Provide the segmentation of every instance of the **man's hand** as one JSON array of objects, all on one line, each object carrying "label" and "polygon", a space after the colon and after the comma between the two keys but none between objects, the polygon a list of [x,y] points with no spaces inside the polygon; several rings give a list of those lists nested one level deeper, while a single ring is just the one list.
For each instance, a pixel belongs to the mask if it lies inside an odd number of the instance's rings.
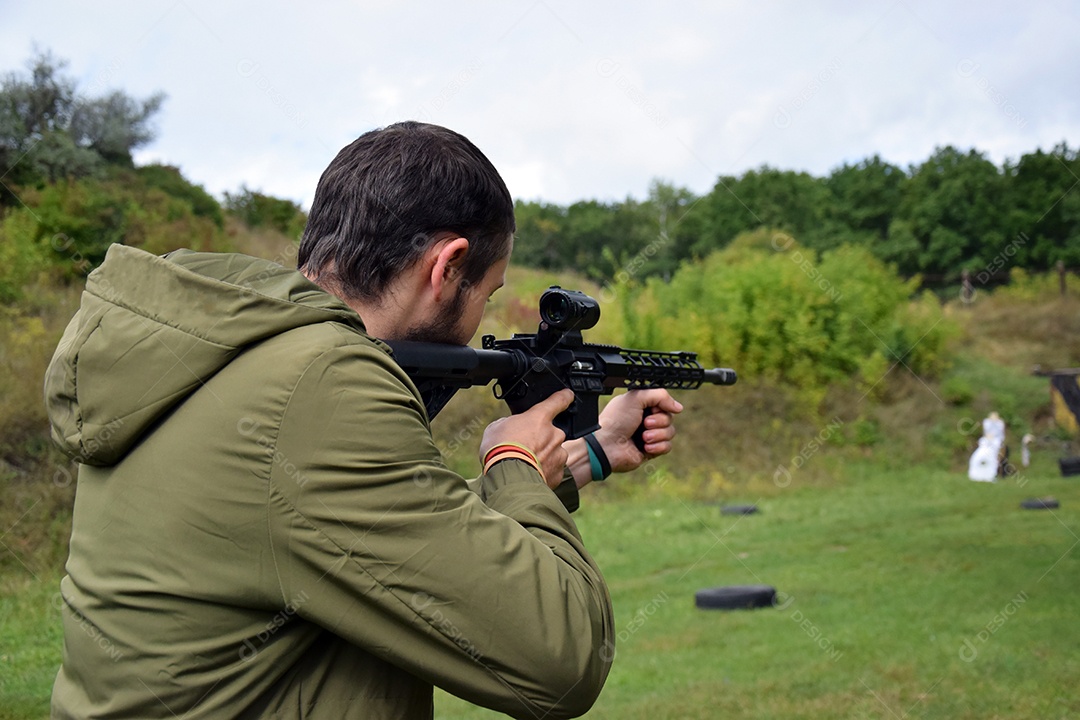
[{"label": "man's hand", "polygon": [[[635,469],[647,460],[670,452],[675,431],[673,416],[682,411],[683,406],[664,389],[630,391],[612,398],[598,417],[601,427],[595,434],[608,458],[613,472],[627,472]],[[592,479],[584,440],[580,439],[564,443],[568,454],[570,467],[578,486],[582,487]],[[643,421],[645,428],[643,438],[645,445],[644,454],[637,448],[631,438]]]},{"label": "man's hand", "polygon": [[553,419],[569,407],[574,398],[573,392],[568,389],[558,391],[526,412],[497,420],[486,427],[480,446],[481,462],[489,450],[503,443],[514,443],[528,448],[536,457],[540,464],[547,484],[554,489],[562,482],[564,469],[567,459],[567,452],[563,445],[565,433],[554,426]]}]

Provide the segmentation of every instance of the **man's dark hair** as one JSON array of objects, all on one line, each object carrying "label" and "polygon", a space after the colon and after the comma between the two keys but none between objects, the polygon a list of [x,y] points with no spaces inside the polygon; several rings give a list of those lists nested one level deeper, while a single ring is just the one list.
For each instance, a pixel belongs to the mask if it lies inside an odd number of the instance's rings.
[{"label": "man's dark hair", "polygon": [[476,284],[493,264],[509,253],[509,237],[515,230],[512,198],[494,166],[467,138],[444,127],[409,121],[368,132],[340,151],[320,178],[299,249],[298,268],[313,277],[328,280],[345,298],[378,299],[395,277],[416,263],[441,231],[450,231],[469,240],[469,250],[461,269],[464,283]]}]

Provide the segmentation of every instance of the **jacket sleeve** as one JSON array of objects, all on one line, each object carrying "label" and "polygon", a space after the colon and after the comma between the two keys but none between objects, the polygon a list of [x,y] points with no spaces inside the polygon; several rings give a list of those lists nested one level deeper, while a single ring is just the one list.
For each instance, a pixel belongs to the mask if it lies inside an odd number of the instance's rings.
[{"label": "jacket sleeve", "polygon": [[388,355],[372,346],[354,344],[323,353],[305,370],[283,412],[275,446],[269,496],[272,550],[283,597],[308,597],[297,613],[381,658],[464,699],[518,717],[574,717],[587,711],[599,694],[609,669],[614,637],[611,602],[600,571],[589,556],[566,509],[533,468],[513,459],[496,464],[473,493],[464,479],[446,468],[433,442],[421,402],[407,378]]},{"label": "jacket sleeve", "polygon": [[[580,507],[580,494],[574,478],[569,468],[565,468],[561,483],[554,489],[554,493],[568,512],[573,513]],[[482,496],[484,491],[483,477],[466,480],[470,490]]]}]

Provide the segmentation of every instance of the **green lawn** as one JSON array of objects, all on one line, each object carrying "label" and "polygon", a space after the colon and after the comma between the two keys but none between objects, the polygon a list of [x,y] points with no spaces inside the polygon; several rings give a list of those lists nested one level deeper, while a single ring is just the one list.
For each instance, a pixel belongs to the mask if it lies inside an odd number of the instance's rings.
[{"label": "green lawn", "polygon": [[[873,468],[848,467],[849,479],[833,488],[792,490],[759,501],[760,515],[722,516],[718,507],[675,500],[587,505],[579,513],[578,524],[611,586],[621,636],[612,673],[590,717],[603,718],[1062,718],[1080,714],[1080,624],[1076,620],[1080,565],[1080,479],[1056,478],[1048,458],[1040,474],[993,484],[971,483],[962,474],[916,469],[884,473]],[[694,608],[694,590],[714,586],[761,583],[777,587],[784,607],[750,611],[704,611]],[[470,718],[494,716],[441,693],[436,702],[439,718]],[[1053,494],[1063,507],[1053,511],[1020,510],[1021,499]]]},{"label": "green lawn", "polygon": [[33,577],[29,570],[20,566],[18,572],[11,572],[0,578],[0,720],[48,717],[48,701],[52,683],[59,665],[62,639],[60,611],[55,603],[59,587],[59,576],[49,577],[40,573]]},{"label": "green lawn", "polygon": [[[886,471],[870,466],[848,466],[844,479],[825,489],[791,487],[765,498],[743,497],[740,502],[756,502],[763,512],[750,516],[722,516],[719,507],[660,495],[618,502],[586,502],[577,516],[583,535],[610,583],[617,615],[618,655],[604,691],[589,718],[1062,718],[1080,715],[1080,624],[1075,621],[1080,575],[1080,478],[1060,478],[1049,457],[1041,461],[1027,477],[988,484],[968,482],[963,474],[917,468]],[[0,718],[45,718],[49,691],[59,657],[58,611],[52,605],[56,579],[9,573],[0,586]],[[702,587],[762,583],[780,590],[784,606],[753,611],[702,611],[694,608],[693,592]],[[473,718],[494,715],[440,693],[436,702],[438,718]],[[1052,511],[1020,510],[1021,499],[1047,495],[1056,497],[1063,507]]]}]

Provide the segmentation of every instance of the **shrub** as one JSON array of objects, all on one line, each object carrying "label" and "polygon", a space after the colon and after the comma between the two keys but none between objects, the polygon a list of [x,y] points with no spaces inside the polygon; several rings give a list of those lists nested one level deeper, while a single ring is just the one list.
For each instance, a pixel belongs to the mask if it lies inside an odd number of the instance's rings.
[{"label": "shrub", "polygon": [[178,168],[164,165],[154,164],[136,168],[135,172],[147,186],[159,189],[170,196],[186,202],[196,216],[208,218],[219,228],[224,227],[224,216],[221,206],[216,199],[200,186],[190,182],[182,176]]},{"label": "shrub", "polygon": [[971,403],[975,396],[975,390],[967,378],[960,376],[951,376],[942,382],[941,387],[942,398],[951,405],[958,406],[966,405]]},{"label": "shrub", "polygon": [[882,441],[883,435],[879,424],[876,420],[870,419],[859,419],[853,423],[853,440],[858,446],[865,447],[871,447],[876,445]]},{"label": "shrub", "polygon": [[[1007,285],[997,288],[993,294],[998,297],[1016,301],[1026,301],[1031,302],[1050,299],[1060,295],[1060,277],[1056,271],[1044,273],[1030,273],[1021,268],[1015,268],[1010,271],[1010,280]],[[1074,297],[1080,294],[1080,277],[1073,273],[1066,273],[1066,292]]]},{"label": "shrub", "polygon": [[303,231],[307,218],[297,203],[263,194],[242,186],[237,194],[225,193],[224,205],[227,211],[252,228],[267,227],[275,229],[292,238],[298,238]]},{"label": "shrub", "polygon": [[760,231],[739,237],[729,248],[680,267],[668,284],[652,278],[643,286],[619,286],[623,342],[635,347],[696,349],[703,363],[731,365],[744,375],[792,385],[818,395],[829,382],[859,376],[871,388],[892,368],[901,363],[916,373],[934,375],[948,365],[947,342],[955,330],[931,295],[910,300],[919,279],[901,280],[892,269],[863,248],[843,246],[819,256],[782,234]]},{"label": "shrub", "polygon": [[0,303],[13,303],[23,298],[23,288],[48,266],[48,253],[37,237],[37,223],[28,210],[20,209],[8,213],[0,222]]},{"label": "shrub", "polygon": [[37,221],[36,237],[46,250],[50,262],[65,277],[72,279],[84,276],[102,261],[110,245],[119,243],[142,248],[157,255],[182,247],[203,250],[228,250],[229,244],[224,233],[213,218],[196,212],[190,199],[179,191],[172,193],[147,184],[139,173],[121,169],[113,172],[104,180],[88,178],[62,181],[26,193],[26,204],[32,208]]}]

